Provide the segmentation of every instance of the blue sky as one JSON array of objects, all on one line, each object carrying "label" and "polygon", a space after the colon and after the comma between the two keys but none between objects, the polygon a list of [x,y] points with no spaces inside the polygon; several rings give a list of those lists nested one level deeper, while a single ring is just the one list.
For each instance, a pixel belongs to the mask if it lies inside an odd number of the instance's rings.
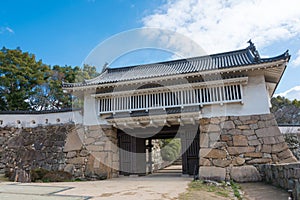
[{"label": "blue sky", "polygon": [[[216,0],[207,1],[203,0],[115,0],[29,0],[0,0],[0,45],[13,49],[19,46],[22,50],[33,53],[46,64],[80,66],[93,49],[98,45],[116,35],[129,30],[146,27],[154,27],[169,30],[181,34],[194,41],[208,53],[214,53],[244,48],[249,44],[245,43],[251,38],[262,56],[274,56],[280,54],[289,48],[292,58],[279,86],[276,93],[284,95],[290,98],[300,98],[300,14],[299,10],[300,4],[297,0],[273,1],[271,5],[269,0],[241,1],[230,0],[226,1]],[[136,64],[145,62],[160,61],[175,57],[172,53],[163,50],[149,51],[145,49],[124,55],[110,65],[114,66]]]}]

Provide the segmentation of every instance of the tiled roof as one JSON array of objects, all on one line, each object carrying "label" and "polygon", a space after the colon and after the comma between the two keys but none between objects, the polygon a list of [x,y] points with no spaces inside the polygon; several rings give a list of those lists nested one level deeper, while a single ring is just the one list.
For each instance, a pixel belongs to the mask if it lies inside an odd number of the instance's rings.
[{"label": "tiled roof", "polygon": [[32,114],[33,115],[40,114],[44,114],[59,113],[66,112],[79,111],[82,109],[78,108],[64,108],[55,110],[50,110],[34,111],[35,110],[31,111],[23,111],[19,110],[13,111],[0,111],[0,115],[9,114],[13,115],[20,114],[28,115]]},{"label": "tiled roof", "polygon": [[251,41],[249,41],[250,45],[247,48],[235,51],[228,52],[210,55],[177,60],[170,61],[157,63],[147,64],[117,68],[108,68],[96,78],[90,80],[86,80],[82,83],[63,83],[63,87],[75,87],[108,83],[149,78],[167,76],[179,74],[183,74],[204,71],[209,71],[221,69],[238,67],[264,63],[272,62],[284,59],[289,59],[290,57],[287,50],[284,54],[275,57],[269,58],[260,58],[260,57],[255,47]]}]

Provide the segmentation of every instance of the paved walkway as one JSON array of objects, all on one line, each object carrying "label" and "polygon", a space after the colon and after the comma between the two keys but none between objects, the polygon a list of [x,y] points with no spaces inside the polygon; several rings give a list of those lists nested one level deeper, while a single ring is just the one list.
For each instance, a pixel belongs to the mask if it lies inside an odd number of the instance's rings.
[{"label": "paved walkway", "polygon": [[41,199],[46,200],[62,199],[71,200],[81,200],[85,199],[102,200],[116,200],[120,199],[125,200],[156,200],[165,199],[172,200],[177,199],[179,194],[185,192],[188,184],[193,178],[183,177],[181,175],[181,170],[177,170],[172,167],[169,171],[165,169],[164,173],[159,173],[143,177],[122,177],[109,180],[100,181],[78,182],[48,183],[35,183],[25,184],[6,182],[0,183],[0,200],[37,200]]},{"label": "paved walkway", "polygon": [[[122,177],[114,179],[101,181],[77,182],[49,183],[38,183],[24,184],[8,182],[0,182],[0,200],[41,200],[82,200],[86,199],[99,200],[116,200],[120,199],[125,200],[176,200],[179,194],[185,192],[188,184],[193,178],[182,177],[180,168],[172,167],[159,173],[157,173],[143,177]],[[243,183],[241,186],[248,200],[284,200],[288,199],[288,195],[286,191],[277,188],[263,183]],[[199,200],[206,195],[213,198],[210,193],[199,195]]]},{"label": "paved walkway", "polygon": [[284,190],[271,185],[260,182],[256,183],[244,183],[240,184],[242,188],[245,193],[245,198],[249,199],[250,200],[287,200],[289,196],[288,192]]}]

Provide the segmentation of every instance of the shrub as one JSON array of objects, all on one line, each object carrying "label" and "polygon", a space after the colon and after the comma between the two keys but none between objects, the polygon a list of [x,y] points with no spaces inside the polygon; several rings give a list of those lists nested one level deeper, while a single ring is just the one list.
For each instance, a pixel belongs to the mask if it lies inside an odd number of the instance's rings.
[{"label": "shrub", "polygon": [[168,139],[166,140],[162,140],[162,144],[161,155],[163,160],[166,161],[172,161],[176,160],[179,156],[180,155],[181,147],[180,140],[178,139]]},{"label": "shrub", "polygon": [[68,173],[70,172],[60,171],[52,171],[48,172],[44,177],[43,175],[42,181],[45,182],[60,182],[71,181],[72,179],[72,174]]},{"label": "shrub", "polygon": [[37,169],[32,169],[31,172],[31,181],[34,182],[39,181],[37,180],[42,180],[44,176],[48,173],[49,173],[49,171],[43,168],[35,168]]}]

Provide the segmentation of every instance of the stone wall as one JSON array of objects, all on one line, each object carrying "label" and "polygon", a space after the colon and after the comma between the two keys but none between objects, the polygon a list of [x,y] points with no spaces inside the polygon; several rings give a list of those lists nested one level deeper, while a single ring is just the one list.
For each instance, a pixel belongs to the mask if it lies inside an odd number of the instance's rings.
[{"label": "stone wall", "polygon": [[1,143],[0,152],[0,170],[3,174],[4,171],[8,172],[13,175],[17,171],[26,171],[29,173],[30,170],[36,168],[42,168],[53,171],[58,170],[63,170],[65,163],[65,154],[63,151],[65,141],[68,133],[74,129],[74,124],[67,124],[63,125],[50,125],[46,127],[39,126],[34,128],[23,128],[5,127],[0,129],[0,139]]},{"label": "stone wall", "polygon": [[288,190],[292,190],[293,196],[295,200],[300,200],[300,163],[292,163],[290,164],[274,164],[258,165],[257,167],[261,174],[263,180],[276,186]]},{"label": "stone wall", "polygon": [[[83,126],[70,123],[67,124],[39,126],[32,128],[27,128],[5,127],[0,128],[0,173],[9,172],[17,177],[16,172],[19,171],[29,173],[30,169],[41,168],[53,171],[58,170],[62,170],[70,172],[74,178],[86,179],[90,180],[116,177],[119,165],[119,158],[117,144],[117,132],[110,126]],[[16,181],[22,181],[17,178]]]},{"label": "stone wall", "polygon": [[283,136],[279,130],[275,119],[272,114],[264,114],[266,115],[237,116],[213,118],[205,118],[200,120],[200,167],[199,174],[201,178],[219,179],[223,180],[233,179],[240,182],[253,181],[259,181],[261,178],[257,170],[253,165],[255,164],[278,163],[289,163],[297,161],[297,160],[288,148]]},{"label": "stone wall", "polygon": [[66,153],[66,165],[64,170],[69,172],[75,175],[75,177],[78,177],[90,179],[103,179],[115,177],[118,175],[119,163],[119,157],[117,139],[117,130],[109,126],[77,126],[75,130],[67,136],[64,152]]}]

